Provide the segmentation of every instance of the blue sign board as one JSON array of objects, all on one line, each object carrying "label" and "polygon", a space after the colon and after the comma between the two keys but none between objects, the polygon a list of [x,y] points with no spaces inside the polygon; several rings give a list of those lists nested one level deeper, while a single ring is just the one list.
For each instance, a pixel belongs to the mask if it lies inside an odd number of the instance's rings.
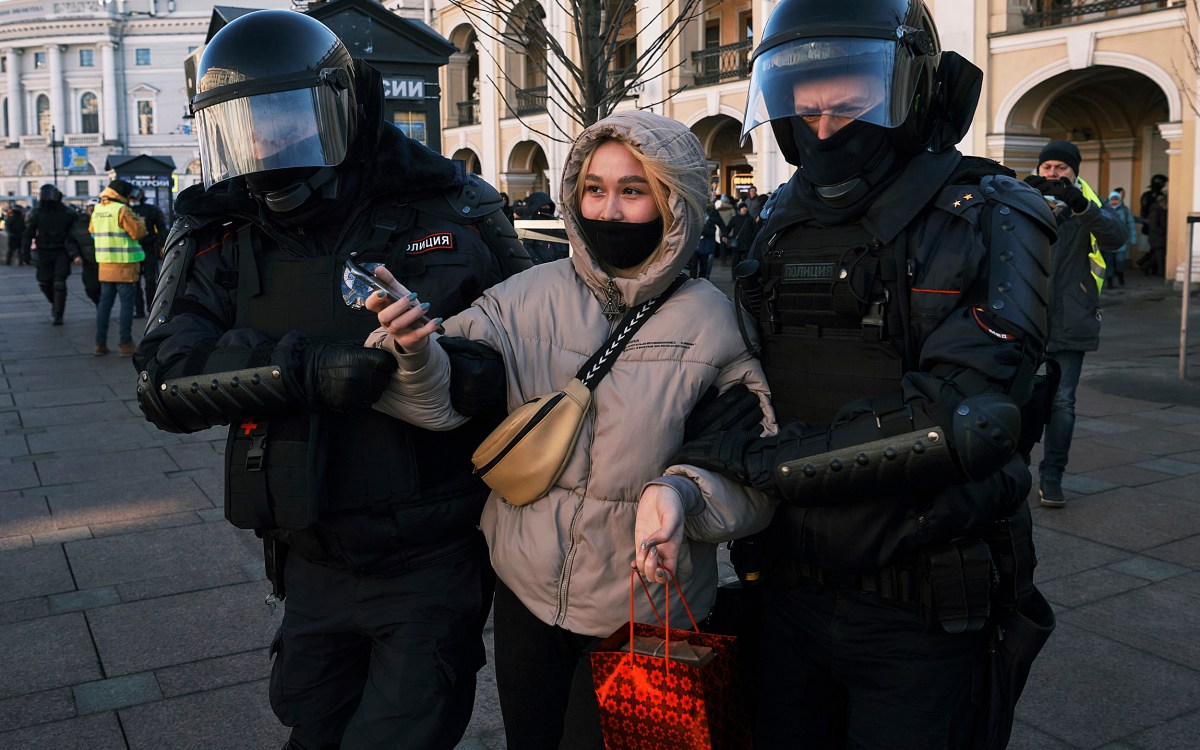
[{"label": "blue sign board", "polygon": [[85,146],[63,146],[63,168],[68,171],[87,171],[88,167],[88,148]]}]

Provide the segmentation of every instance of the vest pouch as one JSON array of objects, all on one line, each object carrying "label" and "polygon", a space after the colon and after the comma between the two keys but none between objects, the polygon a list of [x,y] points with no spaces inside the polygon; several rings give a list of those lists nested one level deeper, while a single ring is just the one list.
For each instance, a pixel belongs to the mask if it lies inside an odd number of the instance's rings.
[{"label": "vest pouch", "polygon": [[314,414],[298,414],[263,420],[248,419],[231,427],[226,449],[226,471],[225,514],[230,523],[239,528],[266,530],[273,529],[299,530],[307,528],[318,519],[320,489],[324,486],[324,462],[320,448],[320,418]]},{"label": "vest pouch", "polygon": [[778,390],[772,394],[772,402],[781,424],[799,420],[816,425],[828,425],[844,404],[850,401],[874,397],[897,389],[903,374],[901,357],[889,342],[870,342],[859,339],[840,339],[809,336],[786,332],[764,337],[768,342],[762,362],[768,382],[789,383],[794,387]]},{"label": "vest pouch", "polygon": [[546,495],[562,473],[572,454],[591,401],[591,391],[576,377],[558,392],[537,397],[514,410],[483,442],[472,456],[471,461],[486,484],[498,493],[511,505],[524,506]]}]

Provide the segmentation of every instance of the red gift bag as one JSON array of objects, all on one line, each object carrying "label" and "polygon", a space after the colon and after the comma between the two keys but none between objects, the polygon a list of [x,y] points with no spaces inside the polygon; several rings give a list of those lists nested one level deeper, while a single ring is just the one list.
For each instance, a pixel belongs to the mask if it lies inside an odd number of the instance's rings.
[{"label": "red gift bag", "polygon": [[[744,695],[737,666],[736,639],[732,636],[701,633],[685,600],[685,605],[694,630],[682,630],[633,622],[634,574],[630,572],[630,622],[599,643],[591,653],[593,680],[598,701],[606,750],[743,750],[752,747],[748,718],[742,702]],[[666,619],[669,623],[669,587],[668,583]],[[638,575],[647,596],[651,596],[644,580]],[[683,600],[682,592],[672,574],[671,579]],[[642,653],[652,646],[657,653]]]}]

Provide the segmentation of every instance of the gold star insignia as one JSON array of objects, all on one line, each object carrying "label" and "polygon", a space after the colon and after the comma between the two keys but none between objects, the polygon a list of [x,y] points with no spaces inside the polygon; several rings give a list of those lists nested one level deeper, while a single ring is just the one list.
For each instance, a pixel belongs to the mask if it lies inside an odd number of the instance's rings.
[{"label": "gold star insignia", "polygon": [[969,200],[968,201],[973,199],[973,194],[967,194],[963,196],[964,201],[965,200]]},{"label": "gold star insignia", "polygon": [[956,201],[953,203],[953,207],[957,208],[961,206],[961,201]]}]

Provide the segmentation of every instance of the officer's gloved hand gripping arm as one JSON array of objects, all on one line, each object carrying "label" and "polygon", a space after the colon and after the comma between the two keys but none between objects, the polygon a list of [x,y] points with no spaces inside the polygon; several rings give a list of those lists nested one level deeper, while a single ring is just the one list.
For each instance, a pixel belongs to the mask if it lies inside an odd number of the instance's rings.
[{"label": "officer's gloved hand gripping arm", "polygon": [[148,420],[164,431],[189,433],[252,416],[266,416],[278,413],[321,410],[342,411],[368,408],[380,395],[397,364],[389,354],[352,344],[315,344],[301,333],[293,331],[277,341],[258,330],[230,328],[233,315],[232,292],[213,281],[220,277],[221,261],[215,257],[198,257],[183,280],[186,252],[172,250],[160,278],[182,278],[180,283],[163,283],[152,306],[153,320],[134,356],[138,372],[138,404]]},{"label": "officer's gloved hand gripping arm", "polygon": [[1029,399],[1033,376],[1046,339],[1046,307],[1049,236],[1044,221],[1038,226],[1013,212],[992,237],[988,299],[975,306],[957,308],[924,339],[916,369],[904,375],[899,391],[843,405],[831,425],[790,424],[773,437],[760,438],[751,432],[725,432],[700,438],[685,445],[678,460],[720,471],[799,506],[817,506],[894,493],[899,486],[927,493],[992,477],[1012,460],[1021,426],[1020,407]]}]

